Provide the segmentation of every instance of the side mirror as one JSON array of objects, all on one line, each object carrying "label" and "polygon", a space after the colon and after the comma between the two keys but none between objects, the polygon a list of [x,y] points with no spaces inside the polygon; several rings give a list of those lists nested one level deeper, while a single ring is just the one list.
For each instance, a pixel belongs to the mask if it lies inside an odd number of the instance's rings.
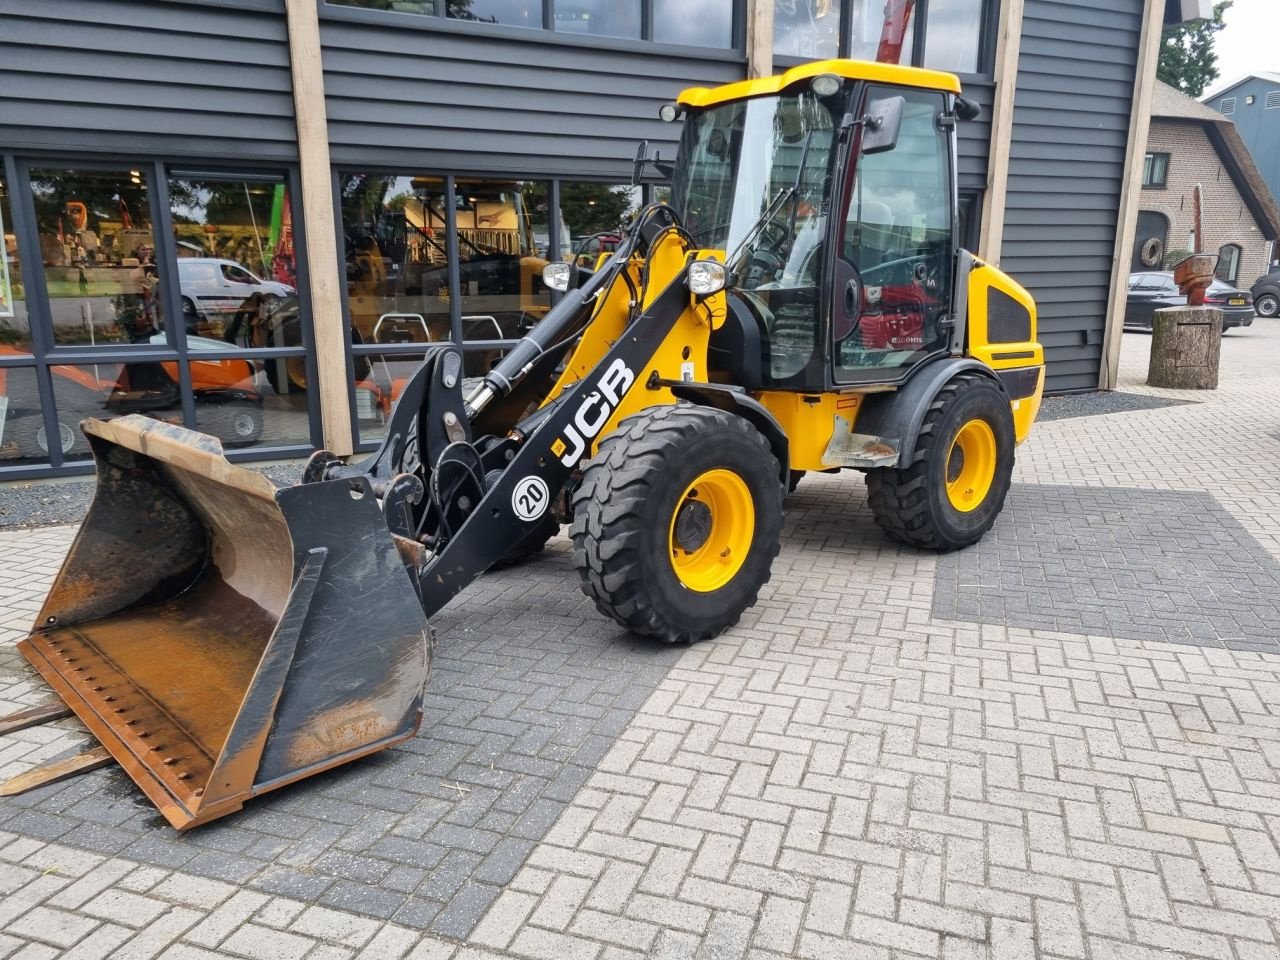
[{"label": "side mirror", "polygon": [[[638,186],[644,183],[657,183],[662,184],[669,183],[674,173],[674,165],[660,162],[660,153],[656,153],[651,159],[648,155],[648,140],[638,143],[633,166],[632,186]],[[646,169],[649,165],[656,171],[656,175],[647,175]]]},{"label": "side mirror", "polygon": [[871,101],[863,119],[862,154],[867,155],[892,151],[896,146],[900,132],[905,104],[905,100],[901,95]]},{"label": "side mirror", "polygon": [[957,96],[954,102],[954,110],[955,114],[960,120],[968,122],[978,119],[981,114],[981,105],[963,97]]}]

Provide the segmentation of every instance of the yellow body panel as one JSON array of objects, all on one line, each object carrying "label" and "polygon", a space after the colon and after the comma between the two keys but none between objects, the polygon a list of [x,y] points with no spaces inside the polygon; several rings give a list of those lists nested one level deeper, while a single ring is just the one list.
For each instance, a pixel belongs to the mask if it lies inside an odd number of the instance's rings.
[{"label": "yellow body panel", "polygon": [[825,74],[833,74],[845,78],[883,84],[927,89],[959,94],[961,89],[959,80],[954,74],[898,65],[845,59],[810,62],[793,68],[779,75],[737,82],[713,88],[689,88],[680,93],[677,102],[690,107],[703,107],[760,96],[776,94],[797,82]]},{"label": "yellow body panel", "polygon": [[[998,269],[977,260],[969,278],[967,334],[969,355],[997,371],[1039,367],[1039,375],[1034,395],[1011,401],[1017,443],[1023,442],[1028,436],[1041,404],[1044,386],[1044,361],[1043,348],[1037,340],[1037,313],[1033,298],[1022,286]],[[1030,313],[1030,330],[1028,340],[991,343],[988,310],[988,290],[993,288],[1005,294]]]},{"label": "yellow body panel", "polygon": [[789,468],[793,470],[817,471],[831,468],[822,459],[835,430],[837,417],[842,418],[850,428],[854,425],[864,395],[856,393],[837,393],[810,394],[787,391],[764,391],[754,396],[778,421],[788,439]]},{"label": "yellow body panel", "polygon": [[[659,380],[704,382],[708,381],[707,358],[711,331],[722,325],[728,313],[724,291],[701,299],[689,294],[689,306],[644,369],[634,371],[642,385],[655,375]],[[629,288],[622,282],[615,282],[602,300],[559,379],[543,403],[549,402],[595,369],[626,328],[631,308]],[[679,231],[667,230],[652,243],[647,261],[634,260],[628,267],[637,291],[647,275],[641,308],[648,308],[682,271],[688,259],[724,259],[722,250],[689,251]],[[628,392],[589,448],[593,456],[601,440],[608,436],[622,419],[651,407],[676,403],[676,398],[668,388],[648,389],[643,387]]]}]

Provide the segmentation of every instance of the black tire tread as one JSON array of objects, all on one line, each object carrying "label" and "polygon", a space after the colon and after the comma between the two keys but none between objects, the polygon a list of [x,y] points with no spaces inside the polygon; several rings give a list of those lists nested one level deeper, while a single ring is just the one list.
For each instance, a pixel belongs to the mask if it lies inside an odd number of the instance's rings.
[{"label": "black tire tread", "polygon": [[918,437],[911,464],[905,467],[884,467],[867,470],[868,501],[876,523],[890,538],[910,546],[942,552],[949,552],[961,546],[946,539],[931,521],[928,502],[929,488],[928,470],[938,440],[936,429],[945,409],[960,395],[978,383],[989,382],[989,378],[976,373],[961,373],[943,387],[929,405]]},{"label": "black tire tread", "polygon": [[[670,643],[689,643],[713,637],[736,623],[743,611],[756,603],[759,589],[753,590],[743,607],[717,628],[694,630],[665,620],[647,601],[648,592],[640,553],[641,507],[648,498],[652,477],[667,469],[668,458],[690,439],[714,425],[738,431],[758,445],[761,456],[777,462],[766,439],[743,419],[721,410],[682,403],[649,409],[624,419],[601,444],[595,457],[584,468],[582,482],[573,496],[572,561],[581,576],[582,589],[599,611],[635,633]],[[780,548],[780,541],[766,542],[770,567]],[[777,484],[778,508],[781,513],[782,485]]]}]

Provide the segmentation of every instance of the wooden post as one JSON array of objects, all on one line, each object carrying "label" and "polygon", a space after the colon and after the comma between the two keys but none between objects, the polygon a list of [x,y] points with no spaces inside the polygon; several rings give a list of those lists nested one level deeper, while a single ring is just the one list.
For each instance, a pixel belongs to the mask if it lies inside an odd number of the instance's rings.
[{"label": "wooden post", "polygon": [[773,72],[773,36],[774,0],[749,0],[747,11],[746,47],[747,57],[747,79],[771,76]]},{"label": "wooden post", "polygon": [[1216,389],[1218,384],[1222,329],[1222,311],[1213,308],[1201,307],[1175,307],[1155,311],[1147,385],[1155,387],[1178,389]]},{"label": "wooden post", "polygon": [[1108,309],[1099,376],[1099,389],[1114,389],[1118,381],[1120,351],[1131,261],[1135,236],[1152,101],[1156,79],[1156,71],[1164,18],[1164,0],[1145,0],[1143,30],[1138,53],[1125,171],[1120,198]]},{"label": "wooden post", "polygon": [[998,266],[1001,258],[1006,207],[1009,166],[1009,150],[1012,138],[1013,118],[1024,9],[1024,0],[1005,0],[1001,12],[1001,24],[998,34],[995,68],[995,98],[992,109],[987,185],[983,200],[982,219],[978,254],[985,260]]},{"label": "wooden post", "polygon": [[353,454],[353,444],[346,344],[342,307],[345,284],[340,274],[336,241],[337,217],[334,205],[318,16],[317,0],[285,0],[300,164],[301,204],[313,325],[313,336],[324,447],[341,457]]}]

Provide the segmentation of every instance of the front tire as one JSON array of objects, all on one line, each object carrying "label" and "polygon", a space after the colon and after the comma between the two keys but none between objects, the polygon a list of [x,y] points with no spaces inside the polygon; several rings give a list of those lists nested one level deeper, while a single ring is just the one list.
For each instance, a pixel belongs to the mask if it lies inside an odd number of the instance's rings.
[{"label": "front tire", "polygon": [[1002,508],[1010,486],[1014,459],[1015,434],[1009,400],[992,379],[978,374],[965,373],[946,384],[930,404],[919,435],[911,464],[905,468],[878,468],[867,471],[868,499],[876,521],[889,537],[909,545],[946,552],[975,544],[993,525]]},{"label": "front tire", "polygon": [[572,557],[586,594],[600,611],[636,633],[670,643],[691,642],[713,637],[737,622],[743,612],[755,603],[780,547],[783,490],[780,467],[765,438],[745,420],[724,411],[681,403],[649,410],[623,420],[584,469],[582,482],[573,496]]},{"label": "front tire", "polygon": [[1258,316],[1269,319],[1274,318],[1280,313],[1280,298],[1275,294],[1267,293],[1258,297],[1255,302],[1255,311]]}]

